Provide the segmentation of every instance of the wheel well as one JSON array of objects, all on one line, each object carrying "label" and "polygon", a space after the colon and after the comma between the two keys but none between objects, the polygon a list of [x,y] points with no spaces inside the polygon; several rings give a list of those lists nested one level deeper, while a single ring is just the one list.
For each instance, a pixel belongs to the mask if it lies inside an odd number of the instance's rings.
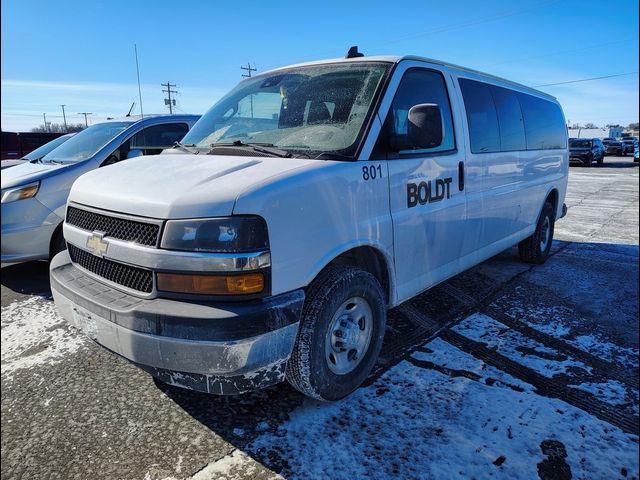
[{"label": "wheel well", "polygon": [[552,189],[549,193],[545,202],[550,201],[552,204],[554,209],[554,213],[558,214],[557,213],[558,205],[558,192],[556,189]]},{"label": "wheel well", "polygon": [[362,246],[351,249],[341,254],[329,263],[326,268],[336,265],[347,265],[360,268],[374,275],[379,282],[383,289],[387,303],[390,301],[390,282],[389,273],[384,255],[378,250],[374,248],[366,246]]},{"label": "wheel well", "polygon": [[53,233],[50,240],[49,249],[49,258],[51,259],[53,255],[52,254],[54,251],[55,242],[57,241],[58,235],[62,235],[62,229],[63,223],[61,222],[56,228]]}]

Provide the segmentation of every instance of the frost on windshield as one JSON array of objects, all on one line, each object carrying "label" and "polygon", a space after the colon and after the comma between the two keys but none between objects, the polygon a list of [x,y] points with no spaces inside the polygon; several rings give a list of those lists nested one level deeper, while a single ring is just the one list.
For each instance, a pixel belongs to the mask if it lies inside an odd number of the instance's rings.
[{"label": "frost on windshield", "polygon": [[270,144],[282,149],[297,150],[304,152],[339,152],[345,154],[353,153],[362,134],[375,97],[389,65],[381,63],[352,62],[302,67],[256,77],[243,82],[209,110],[184,139],[183,143],[203,147],[240,140],[247,143]]}]

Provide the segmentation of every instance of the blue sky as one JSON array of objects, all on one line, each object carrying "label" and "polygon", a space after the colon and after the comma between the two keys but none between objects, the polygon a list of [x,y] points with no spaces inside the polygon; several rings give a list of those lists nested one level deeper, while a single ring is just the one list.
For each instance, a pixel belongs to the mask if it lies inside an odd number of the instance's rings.
[{"label": "blue sky", "polygon": [[[93,112],[92,122],[126,113],[133,101],[138,101],[134,49],[134,42],[138,47],[144,109],[146,113],[166,111],[160,84],[168,80],[178,85],[178,111],[201,114],[241,79],[240,65],[252,62],[260,71],[297,62],[343,56],[350,45],[358,45],[365,54],[412,54],[436,58],[478,69],[529,85],[537,85],[638,71],[638,2],[634,0],[528,0],[370,1],[274,2],[178,1],[1,0],[1,121],[3,130],[26,130],[41,124],[44,111],[49,121],[62,123],[61,104],[66,104],[67,121],[77,123],[84,120],[77,112]],[[560,99],[570,123],[625,124],[638,121],[638,74],[607,79],[540,88]]]}]

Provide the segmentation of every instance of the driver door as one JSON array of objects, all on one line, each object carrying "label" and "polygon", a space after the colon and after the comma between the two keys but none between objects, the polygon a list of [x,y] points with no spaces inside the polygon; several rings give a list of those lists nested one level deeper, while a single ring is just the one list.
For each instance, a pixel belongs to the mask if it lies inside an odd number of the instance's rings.
[{"label": "driver door", "polygon": [[394,231],[394,251],[398,299],[401,301],[414,295],[458,272],[460,268],[466,230],[466,199],[463,180],[464,159],[464,148],[457,146],[448,86],[442,71],[412,66],[404,72],[384,123],[383,134],[389,137],[406,135],[409,108],[421,104],[438,104],[442,117],[443,141],[439,146],[427,149],[387,152],[391,213]]}]

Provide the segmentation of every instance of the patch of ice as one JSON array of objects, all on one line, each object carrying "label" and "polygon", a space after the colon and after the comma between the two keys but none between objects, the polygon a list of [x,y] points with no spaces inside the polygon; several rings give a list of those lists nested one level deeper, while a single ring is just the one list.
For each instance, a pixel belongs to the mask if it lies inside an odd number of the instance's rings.
[{"label": "patch of ice", "polygon": [[39,297],[34,297],[27,300],[11,304],[1,309],[1,372],[3,379],[10,380],[15,370],[29,368],[41,364],[50,364],[59,361],[66,356],[75,352],[85,345],[88,341],[59,316],[52,301],[46,300]]},{"label": "patch of ice", "polygon": [[[405,360],[382,375],[374,385],[360,389],[342,401],[330,404],[309,400],[290,414],[290,418],[274,432],[263,433],[248,446],[249,451],[267,465],[275,459],[286,466],[280,474],[290,479],[323,478],[327,477],[381,479],[398,478],[489,478],[520,479],[537,478],[537,464],[545,458],[541,450],[543,440],[557,440],[565,446],[568,455],[566,459],[574,478],[617,478],[625,468],[629,478],[639,475],[638,458],[638,437],[627,434],[587,413],[559,400],[541,396],[530,390],[518,392],[508,388],[498,388],[460,376],[451,377],[430,368],[420,368]],[[476,359],[442,342],[434,341],[425,346],[434,352],[432,359],[447,359],[453,367],[478,365]]]},{"label": "patch of ice", "polygon": [[579,368],[590,374],[593,368],[585,364],[529,338],[484,314],[476,313],[466,318],[452,329],[458,333],[472,340],[486,344],[490,348],[495,348],[497,352],[549,378],[559,374],[570,374],[569,368]]},{"label": "patch of ice", "polygon": [[259,475],[261,479],[270,480],[285,480],[279,475],[269,471],[262,465],[237,448],[236,450],[217,461],[211,463],[191,477],[191,480],[243,480],[253,478]]}]

